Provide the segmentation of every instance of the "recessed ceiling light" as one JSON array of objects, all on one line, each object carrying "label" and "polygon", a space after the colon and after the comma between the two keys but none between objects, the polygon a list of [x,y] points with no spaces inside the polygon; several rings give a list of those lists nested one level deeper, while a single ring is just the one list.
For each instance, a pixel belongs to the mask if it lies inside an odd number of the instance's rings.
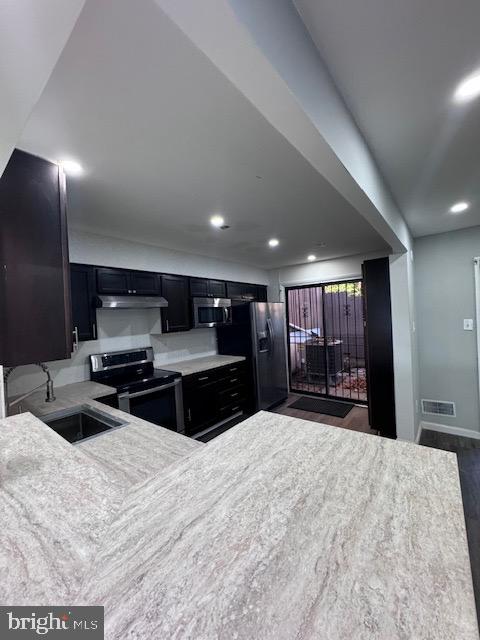
[{"label": "recessed ceiling light", "polygon": [[83,174],[83,168],[80,163],[74,160],[70,159],[65,159],[60,161],[59,160],[59,164],[67,175],[72,176],[79,176]]},{"label": "recessed ceiling light", "polygon": [[307,256],[307,260],[311,262],[316,260],[316,256],[313,254],[311,254]]},{"label": "recessed ceiling light", "polygon": [[455,101],[460,102],[466,102],[472,100],[480,95],[480,71],[478,71],[464,79],[458,86],[454,94]]},{"label": "recessed ceiling light", "polygon": [[450,212],[454,214],[462,213],[463,212],[469,208],[469,203],[465,202],[459,202],[455,204],[450,208]]},{"label": "recessed ceiling light", "polygon": [[275,238],[273,238],[268,241],[269,246],[273,248],[278,246],[279,244],[279,240]]},{"label": "recessed ceiling light", "polygon": [[210,218],[210,221],[211,225],[217,228],[221,228],[225,225],[225,221],[223,217],[219,215],[215,215]]}]

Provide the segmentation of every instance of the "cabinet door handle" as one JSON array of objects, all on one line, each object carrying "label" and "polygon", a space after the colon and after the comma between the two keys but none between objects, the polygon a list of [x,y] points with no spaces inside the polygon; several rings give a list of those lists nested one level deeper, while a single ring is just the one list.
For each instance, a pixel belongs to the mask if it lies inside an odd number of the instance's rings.
[{"label": "cabinet door handle", "polygon": [[233,398],[239,395],[239,393],[238,392],[230,394],[230,397]]},{"label": "cabinet door handle", "polygon": [[238,378],[231,378],[230,381],[230,383],[234,383],[238,381]]},{"label": "cabinet door handle", "polygon": [[234,372],[237,371],[237,367],[234,367],[229,369],[230,372]]},{"label": "cabinet door handle", "polygon": [[137,290],[132,290],[132,293],[136,294],[137,292]]},{"label": "cabinet door handle", "polygon": [[166,330],[168,333],[169,329],[169,321],[170,320],[166,319]]},{"label": "cabinet door handle", "polygon": [[187,413],[188,421],[191,422],[191,409],[189,408]]},{"label": "cabinet door handle", "polygon": [[209,379],[209,376],[205,376],[197,379],[199,380],[197,381],[204,381]]},{"label": "cabinet door handle", "polygon": [[93,339],[96,340],[97,338],[97,334],[96,323],[93,323],[92,325],[92,329]]},{"label": "cabinet door handle", "polygon": [[239,410],[241,408],[238,406],[236,406],[232,408],[231,411],[232,413]]},{"label": "cabinet door handle", "polygon": [[79,344],[78,332],[78,328],[79,327],[75,326],[73,332],[74,339],[73,346],[73,352],[75,352],[78,350]]}]

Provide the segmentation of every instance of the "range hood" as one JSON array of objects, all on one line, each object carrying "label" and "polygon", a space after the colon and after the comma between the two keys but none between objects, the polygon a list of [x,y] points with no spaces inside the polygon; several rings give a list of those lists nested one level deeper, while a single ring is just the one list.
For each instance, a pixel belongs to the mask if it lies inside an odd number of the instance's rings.
[{"label": "range hood", "polygon": [[160,308],[164,308],[168,307],[168,303],[166,299],[160,296],[129,296],[115,295],[108,296],[102,295],[97,297],[97,308],[116,309],[139,309]]}]

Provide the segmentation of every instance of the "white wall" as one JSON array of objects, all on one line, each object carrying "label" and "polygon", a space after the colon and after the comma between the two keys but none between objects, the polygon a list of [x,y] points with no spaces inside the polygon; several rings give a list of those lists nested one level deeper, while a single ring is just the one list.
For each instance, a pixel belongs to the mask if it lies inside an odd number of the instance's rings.
[{"label": "white wall", "polygon": [[480,327],[474,327],[474,331],[464,331],[463,319],[475,319],[475,302],[473,258],[480,255],[480,226],[415,239],[415,269],[420,385],[420,397],[425,399],[453,401],[456,405],[456,418],[423,414],[422,421],[440,424],[446,427],[466,429],[477,435],[480,431],[480,405],[478,393],[478,372],[476,342],[476,333]]},{"label": "white wall", "polygon": [[[90,354],[152,345],[155,353],[155,365],[160,368],[171,362],[217,353],[215,329],[198,329],[175,334],[151,335],[157,310],[114,310],[102,309],[97,311],[97,322],[98,340],[81,343],[78,351],[71,359],[49,363],[55,385],[59,386],[89,379],[88,358]],[[167,249],[78,231],[69,230],[70,262],[75,262],[215,278],[261,284],[269,284],[269,275],[267,271],[257,268]],[[43,381],[44,375],[32,366],[21,367],[12,374],[8,395],[16,395],[27,391]]]},{"label": "white wall", "polygon": [[69,243],[70,261],[81,263],[146,270],[183,275],[214,278],[267,285],[269,281],[268,271],[244,264],[226,261],[150,245],[69,229]]},{"label": "white wall", "polygon": [[314,262],[286,267],[269,271],[270,277],[268,291],[268,296],[270,301],[285,301],[285,287],[313,284],[361,277],[362,273],[362,263],[366,260],[385,256],[385,253],[379,252],[361,254],[334,259]]},{"label": "white wall", "polygon": [[416,437],[419,423],[418,408],[418,368],[417,339],[415,328],[414,284],[413,267],[413,251],[403,254],[390,256],[390,275],[394,363],[397,435],[400,440],[414,441]]},{"label": "white wall", "polygon": [[361,277],[362,273],[362,263],[366,260],[386,256],[384,252],[373,253],[350,256],[329,260],[320,261],[287,267],[278,270],[278,275],[279,281],[282,286],[292,286],[304,284],[310,284]]}]

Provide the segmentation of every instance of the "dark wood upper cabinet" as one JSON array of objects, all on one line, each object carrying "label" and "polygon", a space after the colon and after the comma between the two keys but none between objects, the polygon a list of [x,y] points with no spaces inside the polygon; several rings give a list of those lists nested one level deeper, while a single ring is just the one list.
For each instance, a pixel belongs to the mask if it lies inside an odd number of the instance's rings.
[{"label": "dark wood upper cabinet", "polygon": [[96,272],[97,286],[97,292],[101,294],[126,295],[130,293],[129,272],[125,270],[110,268],[97,268]]},{"label": "dark wood upper cabinet", "polygon": [[209,280],[209,294],[211,297],[222,298],[226,298],[226,284],[224,281],[216,280]]},{"label": "dark wood upper cabinet", "polygon": [[130,287],[131,293],[138,295],[160,295],[160,276],[154,273],[136,271],[132,271],[130,274]]},{"label": "dark wood upper cabinet", "polygon": [[0,281],[0,361],[3,365],[12,366],[69,358],[72,350],[72,340],[70,310],[70,282],[66,214],[66,191],[64,174],[57,165],[19,150],[15,150],[0,180],[0,218],[1,222],[0,255],[2,270]]},{"label": "dark wood upper cabinet", "polygon": [[254,285],[245,283],[231,282],[227,282],[227,298],[234,300],[251,301],[255,301],[257,297],[257,285]]},{"label": "dark wood upper cabinet", "polygon": [[163,332],[169,332],[188,331],[191,327],[190,309],[189,286],[189,281],[187,277],[171,275],[161,275],[161,288],[163,297],[168,301],[168,308],[162,310]]},{"label": "dark wood upper cabinet", "polygon": [[367,377],[368,406],[370,427],[379,431],[382,436],[396,438],[396,428],[393,349],[389,263],[388,258],[380,258],[363,262],[363,274],[365,329],[365,342]]},{"label": "dark wood upper cabinet", "polygon": [[215,280],[204,278],[190,278],[190,295],[193,297],[209,297],[226,298],[226,282],[219,280]]},{"label": "dark wood upper cabinet", "polygon": [[209,280],[205,278],[190,278],[190,295],[193,297],[208,297],[209,287]]},{"label": "dark wood upper cabinet", "polygon": [[74,341],[74,348],[79,341],[95,340],[97,336],[96,315],[96,310],[94,302],[95,294],[95,280],[94,267],[90,265],[70,264],[71,282],[72,322]]},{"label": "dark wood upper cabinet", "polygon": [[267,287],[262,285],[257,285],[256,290],[257,288],[257,294],[256,298],[258,302],[267,302],[268,299],[267,294]]},{"label": "dark wood upper cabinet", "polygon": [[97,276],[97,291],[99,294],[114,295],[159,295],[160,291],[160,280],[158,275],[154,273],[111,268],[97,268],[96,272]]}]

